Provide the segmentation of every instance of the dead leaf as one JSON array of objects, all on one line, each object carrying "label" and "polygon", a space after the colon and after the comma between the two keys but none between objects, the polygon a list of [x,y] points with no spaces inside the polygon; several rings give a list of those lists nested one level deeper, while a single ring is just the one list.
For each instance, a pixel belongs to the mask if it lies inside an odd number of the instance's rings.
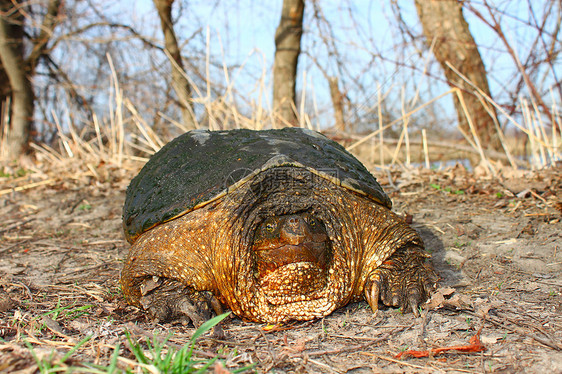
[{"label": "dead leaf", "polygon": [[9,296],[9,295],[4,289],[0,288],[0,312],[5,312],[13,308],[16,304]]},{"label": "dead leaf", "polygon": [[452,307],[458,309],[472,309],[472,305],[469,298],[465,295],[455,294],[449,299],[445,299],[443,303],[443,306]]},{"label": "dead leaf", "polygon": [[227,369],[225,368],[221,362],[216,362],[213,368],[213,372],[216,374],[230,374],[231,372]]},{"label": "dead leaf", "polygon": [[516,194],[516,197],[520,199],[524,198],[532,194],[530,189],[526,189]]},{"label": "dead leaf", "polygon": [[408,355],[418,358],[433,356],[435,356],[443,352],[447,352],[453,350],[458,352],[467,353],[471,353],[487,351],[485,347],[480,340],[480,335],[481,329],[469,340],[469,345],[457,346],[451,346],[438,348],[434,348],[430,350],[422,351],[410,350],[404,351],[396,355],[395,358],[399,359],[403,356]]},{"label": "dead leaf", "polygon": [[455,289],[450,287],[441,287],[434,292],[428,302],[426,302],[425,309],[429,310],[433,310],[438,309],[442,307],[446,297],[452,295],[455,291]]},{"label": "dead leaf", "polygon": [[503,336],[499,335],[485,335],[481,336],[481,342],[484,344],[495,344],[499,341],[497,340],[503,339]]}]

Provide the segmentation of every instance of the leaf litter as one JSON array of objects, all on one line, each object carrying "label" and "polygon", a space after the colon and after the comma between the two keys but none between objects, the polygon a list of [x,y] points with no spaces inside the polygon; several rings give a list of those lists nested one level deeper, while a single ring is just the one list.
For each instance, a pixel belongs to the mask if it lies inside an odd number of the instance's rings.
[{"label": "leaf litter", "polygon": [[[499,173],[498,178],[483,178],[457,166],[440,171],[421,169],[398,170],[376,176],[394,201],[394,210],[407,219],[421,233],[441,279],[440,288],[429,301],[419,318],[392,308],[382,308],[374,316],[365,302],[353,303],[320,320],[276,327],[267,331],[266,325],[246,323],[234,317],[221,322],[225,337],[218,339],[206,334],[199,338],[193,355],[204,358],[219,356],[213,370],[223,374],[254,363],[258,372],[451,372],[562,372],[562,259],[561,236],[562,178],[560,169],[555,168],[538,172]],[[157,338],[176,349],[189,343],[196,329],[180,322],[157,324],[147,319],[144,313],[124,303],[118,284],[119,272],[129,247],[121,231],[121,209],[127,184],[136,169],[132,166],[116,169],[100,162],[93,172],[78,172],[70,176],[60,173],[34,173],[23,178],[2,180],[0,207],[0,337],[0,372],[34,372],[39,367],[35,356],[58,361],[75,348],[63,365],[83,367],[92,364],[123,370],[142,370],[127,342],[126,333],[143,344]],[[422,351],[424,357],[414,358],[411,352]]]}]

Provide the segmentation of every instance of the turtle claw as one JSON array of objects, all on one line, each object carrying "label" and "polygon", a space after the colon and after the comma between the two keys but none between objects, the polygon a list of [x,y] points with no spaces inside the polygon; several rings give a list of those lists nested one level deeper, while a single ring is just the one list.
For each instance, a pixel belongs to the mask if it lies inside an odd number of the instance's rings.
[{"label": "turtle claw", "polygon": [[401,248],[395,252],[392,256],[371,273],[365,285],[365,298],[373,311],[377,311],[379,298],[384,305],[401,308],[404,311],[411,310],[417,318],[420,314],[420,307],[429,296],[431,292],[435,287],[438,278],[431,266],[424,262],[429,255],[417,248]]},{"label": "turtle claw", "polygon": [[365,296],[366,300],[374,313],[378,312],[378,303],[380,291],[380,283],[375,280],[370,280],[371,285],[367,287],[366,285],[365,290]]},{"label": "turtle claw", "polygon": [[419,317],[420,315],[420,306],[424,300],[423,300],[419,297],[419,293],[415,292],[417,293],[413,293],[408,296],[408,304],[411,310],[415,317]]}]

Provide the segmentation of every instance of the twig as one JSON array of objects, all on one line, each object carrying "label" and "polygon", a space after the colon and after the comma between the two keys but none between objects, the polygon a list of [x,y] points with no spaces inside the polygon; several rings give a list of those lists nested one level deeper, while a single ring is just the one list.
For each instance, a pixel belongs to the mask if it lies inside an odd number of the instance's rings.
[{"label": "twig", "polygon": [[[515,325],[519,322],[502,317],[503,321],[499,317],[495,317],[489,314],[484,317],[485,320],[490,322],[495,325],[502,327],[510,331],[526,336],[530,337],[539,343],[549,347],[558,351],[562,351],[562,346],[549,340],[544,339],[533,334],[530,334],[519,326],[515,326],[511,327],[506,325],[507,320]],[[474,312],[467,310],[466,312],[473,315],[479,317],[483,317],[481,316]]]},{"label": "twig", "polygon": [[25,220],[13,223],[4,228],[0,229],[0,234],[3,234],[4,232],[12,230],[14,228],[16,228],[24,225],[36,219],[33,217],[26,219]]},{"label": "twig", "polygon": [[467,6],[478,18],[496,32],[496,33],[507,49],[508,53],[514,61],[522,76],[523,80],[529,89],[532,96],[537,100],[547,116],[551,118],[551,113],[548,107],[544,102],[538,90],[522,64],[516,52],[508,41],[506,36],[502,29],[500,24],[491,9],[486,0],[484,2],[484,3],[494,23],[488,21],[480,12],[469,4]]},{"label": "twig", "polygon": [[[383,131],[404,120],[405,118],[401,117],[391,122],[387,125],[375,131],[352,144],[346,148],[349,151],[363,143],[379,134],[379,132]],[[416,108],[406,113],[406,116],[410,116],[414,114],[432,103],[442,98],[455,91],[455,88],[453,88],[444,93],[437,96]]]},{"label": "twig", "polygon": [[476,146],[480,156],[483,164],[488,172],[496,177],[497,174],[495,170],[484,154],[481,144],[470,114],[467,108],[465,103],[464,98],[460,89],[456,89],[456,93],[463,110],[473,137],[474,142]]},{"label": "twig", "polygon": [[417,365],[407,362],[384,356],[369,352],[361,352],[361,354],[371,356],[391,362],[406,366],[422,369],[431,370],[431,368],[424,366]]},{"label": "twig", "polygon": [[426,128],[422,129],[422,136],[423,146],[425,161],[425,165],[428,170],[430,167],[429,156],[427,143],[426,134]]},{"label": "twig", "polygon": [[51,185],[56,183],[59,181],[56,179],[48,179],[46,180],[32,183],[22,186],[15,187],[2,190],[0,190],[0,196],[6,195],[14,192],[18,192],[37,187],[47,185]]},{"label": "twig", "polygon": [[[409,326],[396,329],[389,332],[378,338],[376,338],[371,341],[370,342],[358,345],[349,346],[341,348],[329,350],[322,350],[307,352],[306,353],[309,357],[320,356],[329,354],[329,355],[342,353],[361,350],[366,348],[376,343],[388,340],[392,336],[397,333],[407,329],[414,325],[409,325]],[[291,357],[297,357],[301,354],[296,354]]]},{"label": "twig", "polygon": [[[513,125],[526,134],[529,138],[532,137],[537,141],[542,142],[542,140],[537,138],[534,134],[530,132],[522,126],[511,116],[506,112],[504,108],[496,103],[491,97],[486,94],[480,89],[473,84],[468,78],[461,73],[452,65],[447,63],[447,66],[457,74],[462,79],[473,88],[475,89],[478,94],[479,94],[491,104],[507,118]],[[451,90],[458,90],[458,88],[454,88]]]},{"label": "twig", "polygon": [[62,328],[58,322],[50,318],[45,315],[41,316],[41,320],[46,327],[52,332],[56,335],[65,339],[70,343],[77,343],[76,339],[73,338],[64,333],[63,329]]},{"label": "twig", "polygon": [[345,373],[345,371],[339,370],[335,368],[320,362],[312,359],[310,359],[307,361],[323,368],[325,369],[323,370],[328,370],[332,372],[341,373]]}]

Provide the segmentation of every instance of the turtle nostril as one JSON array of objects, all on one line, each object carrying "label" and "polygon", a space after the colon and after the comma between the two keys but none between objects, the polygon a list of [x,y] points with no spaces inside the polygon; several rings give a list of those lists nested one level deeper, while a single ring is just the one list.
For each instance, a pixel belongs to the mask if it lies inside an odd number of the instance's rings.
[{"label": "turtle nostril", "polygon": [[288,223],[293,226],[295,226],[299,224],[299,220],[298,217],[292,217],[288,219]]},{"label": "turtle nostril", "polygon": [[295,215],[286,217],[285,223],[282,232],[284,238],[293,244],[297,244],[294,240],[299,240],[303,238],[306,234],[306,230],[303,224],[303,219],[300,217]]}]

